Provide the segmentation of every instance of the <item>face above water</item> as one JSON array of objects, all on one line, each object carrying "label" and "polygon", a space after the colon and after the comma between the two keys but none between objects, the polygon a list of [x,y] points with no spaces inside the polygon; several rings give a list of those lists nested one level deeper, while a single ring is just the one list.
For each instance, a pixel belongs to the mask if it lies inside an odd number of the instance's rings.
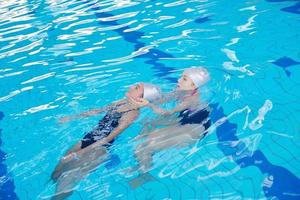
[{"label": "face above water", "polygon": [[196,88],[196,87],[191,78],[186,75],[183,74],[178,80],[177,89],[180,90],[195,90]]},{"label": "face above water", "polygon": [[141,83],[137,84],[131,86],[126,94],[126,97],[129,97],[134,99],[141,98],[143,97],[144,87],[145,86]]}]

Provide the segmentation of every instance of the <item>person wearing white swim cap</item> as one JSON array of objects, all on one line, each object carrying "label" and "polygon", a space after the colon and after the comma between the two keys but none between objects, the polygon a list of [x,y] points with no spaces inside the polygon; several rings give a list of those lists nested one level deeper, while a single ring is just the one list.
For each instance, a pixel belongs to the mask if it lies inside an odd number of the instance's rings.
[{"label": "person wearing white swim cap", "polygon": [[[141,106],[133,103],[141,98],[145,99],[150,102],[154,102],[161,97],[161,93],[160,88],[152,84],[146,83],[139,83],[131,86],[123,99],[101,108],[95,109],[73,116],[61,118],[59,123],[64,123],[72,120],[99,114],[102,112],[106,112],[105,116],[100,120],[95,128],[86,134],[79,142],[69,149],[63,158],[59,162],[51,176],[52,181],[57,182],[56,189],[56,194],[53,199],[63,199],[71,195],[73,187],[86,175],[94,168],[96,167],[104,161],[107,154],[108,147],[110,147],[113,143],[115,138],[134,122],[139,115]],[[68,176],[62,176],[62,174],[68,172]],[[73,169],[82,169],[77,171]]]},{"label": "person wearing white swim cap", "polygon": [[[193,102],[199,102],[199,91],[198,89],[205,84],[210,80],[210,76],[208,71],[206,68],[202,67],[192,67],[184,70],[181,77],[178,79],[176,91],[171,93],[170,93],[164,96],[168,96],[162,100],[162,102],[167,101],[174,100],[174,98],[178,98],[179,102],[178,106],[171,110],[164,110],[154,105],[145,98],[135,98],[137,105],[143,106],[147,106],[146,105],[150,107],[158,114],[168,115],[182,110],[187,107]],[[159,96],[163,97],[163,95]]]},{"label": "person wearing white swim cap", "polygon": [[129,99],[138,101],[141,98],[145,99],[150,102],[153,102],[161,98],[161,92],[160,88],[152,84],[148,83],[138,83],[138,84],[131,86],[130,90],[126,93],[127,98]]},{"label": "person wearing white swim cap", "polygon": [[190,67],[192,68],[185,69],[183,73],[181,78],[178,81],[178,85],[179,89],[184,90],[193,90],[198,88],[206,83],[210,80],[210,76],[207,70],[203,67]]},{"label": "person wearing white swim cap", "polygon": [[144,90],[143,93],[143,98],[147,99],[149,102],[153,102],[161,98],[161,91],[159,87],[152,84],[147,83],[143,83]]},{"label": "person wearing white swim cap", "polygon": [[[163,117],[156,121],[151,123],[151,128],[158,126],[164,125],[164,128],[157,128],[151,131],[144,128],[145,131],[135,138],[138,139],[146,138],[136,148],[135,153],[138,163],[138,165],[132,169],[140,169],[140,175],[129,182],[129,185],[133,188],[139,187],[148,179],[152,179],[148,172],[152,166],[152,157],[156,152],[174,147],[178,148],[187,146],[204,137],[208,133],[207,130],[210,127],[211,123],[209,116],[210,110],[206,104],[200,101],[198,89],[210,80],[210,76],[208,70],[203,67],[190,67],[192,68],[185,69],[182,75],[178,80],[177,87],[175,92],[180,93],[179,97],[177,94],[173,95],[173,100],[174,100],[178,103],[173,109],[169,110],[163,109],[144,99],[140,99],[135,103],[142,105],[146,105],[153,109],[154,112],[163,116]],[[173,117],[170,121],[169,116]],[[174,114],[176,114],[175,119],[174,118]]]}]

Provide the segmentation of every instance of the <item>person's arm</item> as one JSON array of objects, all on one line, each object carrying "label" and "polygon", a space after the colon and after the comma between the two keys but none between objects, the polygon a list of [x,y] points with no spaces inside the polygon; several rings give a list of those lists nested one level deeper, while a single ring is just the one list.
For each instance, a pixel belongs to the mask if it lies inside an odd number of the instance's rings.
[{"label": "person's arm", "polygon": [[143,98],[139,98],[137,102],[137,100],[132,100],[132,102],[138,106],[143,107],[143,106],[147,106],[151,108],[155,113],[162,115],[171,115],[177,112],[179,112],[188,108],[197,103],[197,99],[194,98],[196,97],[189,97],[191,98],[186,98],[186,100],[182,102],[174,108],[170,110],[166,110],[159,107],[151,103],[147,100]]},{"label": "person's arm", "polygon": [[188,108],[191,105],[187,102],[184,102],[178,105],[174,108],[170,110],[165,110],[153,104],[149,103],[148,105],[155,113],[163,115],[171,115],[177,112],[179,112]]},{"label": "person's arm", "polygon": [[79,114],[65,117],[59,119],[60,124],[61,123],[64,123],[69,121],[81,118],[92,116],[108,110],[109,109],[114,107],[124,102],[124,100],[120,100],[120,101],[115,102],[107,106],[102,107],[97,109],[90,110]]},{"label": "person's arm", "polygon": [[163,104],[174,100],[175,99],[177,99],[177,96],[175,92],[171,92],[169,93],[164,94],[160,97],[162,98],[157,99],[155,102],[159,104]]},{"label": "person's arm", "polygon": [[187,102],[183,102],[174,108],[175,109],[169,110],[165,110],[151,103],[149,103],[149,101],[143,98],[141,98],[137,100],[132,100],[136,105],[140,107],[147,106],[151,108],[155,113],[162,115],[170,115],[176,112],[182,111],[183,110],[189,107],[190,104]]}]

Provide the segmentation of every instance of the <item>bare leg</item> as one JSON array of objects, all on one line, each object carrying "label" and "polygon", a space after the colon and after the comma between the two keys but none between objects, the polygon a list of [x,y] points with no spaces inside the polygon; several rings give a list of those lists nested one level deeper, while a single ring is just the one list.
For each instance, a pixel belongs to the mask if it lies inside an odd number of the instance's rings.
[{"label": "bare leg", "polygon": [[72,148],[67,151],[66,155],[71,154],[69,153],[75,152],[81,150],[81,141],[72,146]]},{"label": "bare leg", "polygon": [[173,147],[184,147],[189,145],[193,143],[197,140],[201,138],[202,136],[201,132],[204,132],[204,127],[200,125],[186,125],[182,126],[176,125],[178,126],[173,126],[161,129],[155,130],[154,132],[150,133],[146,140],[138,145],[135,154],[138,161],[142,169],[146,171],[151,167],[152,160],[152,156],[155,152],[167,149]]},{"label": "bare leg", "polygon": [[82,179],[84,174],[82,173],[80,168],[75,168],[73,169],[68,171],[63,174],[58,178],[56,187],[56,191],[55,195],[50,199],[55,200],[61,200],[65,199],[70,196],[73,192],[74,188],[78,182]]},{"label": "bare leg", "polygon": [[99,147],[94,149],[90,152],[87,152],[79,157],[79,160],[73,160],[67,163],[66,163],[68,170],[66,171],[58,178],[56,188],[56,194],[51,198],[54,200],[61,200],[66,198],[71,195],[73,191],[75,186],[88,174],[95,169],[102,163],[107,159],[107,151],[105,147]]},{"label": "bare leg", "polygon": [[[186,125],[182,126],[176,125],[178,126],[166,127],[168,128],[159,129],[149,134],[147,140],[138,145],[135,154],[139,164],[139,169],[142,173],[147,173],[151,169],[152,163],[152,157],[155,152],[167,149],[173,147],[184,147],[189,145],[193,143],[197,140],[203,137],[203,131],[206,129],[201,125]],[[145,178],[138,177],[129,182],[130,185],[133,189],[145,183]]]},{"label": "bare leg", "polygon": [[[58,164],[56,166],[54,170],[51,175],[51,178],[55,183],[59,177],[60,177],[63,172],[64,164],[65,164],[61,159]],[[75,144],[72,148],[67,151],[67,153],[63,156],[66,156],[71,153],[79,151],[81,148],[81,140],[79,143]]]},{"label": "bare leg", "polygon": [[167,117],[160,118],[144,124],[144,126],[139,135],[135,137],[135,140],[138,140],[146,137],[149,133],[154,132],[156,131],[154,130],[158,128],[156,127],[161,125],[168,126],[173,126],[179,123],[178,122],[177,116],[169,116]]}]

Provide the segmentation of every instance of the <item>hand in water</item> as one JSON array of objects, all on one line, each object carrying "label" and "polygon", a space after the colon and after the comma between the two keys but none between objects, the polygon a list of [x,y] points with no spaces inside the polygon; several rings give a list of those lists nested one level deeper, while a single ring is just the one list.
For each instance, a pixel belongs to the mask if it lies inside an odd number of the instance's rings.
[{"label": "hand in water", "polygon": [[69,117],[62,117],[64,118],[60,118],[58,121],[58,123],[65,123],[70,121],[72,119]]},{"label": "hand in water", "polygon": [[133,99],[135,98],[128,97],[129,101],[135,105],[139,107],[143,107],[149,104],[149,101],[143,98],[139,98]]}]

